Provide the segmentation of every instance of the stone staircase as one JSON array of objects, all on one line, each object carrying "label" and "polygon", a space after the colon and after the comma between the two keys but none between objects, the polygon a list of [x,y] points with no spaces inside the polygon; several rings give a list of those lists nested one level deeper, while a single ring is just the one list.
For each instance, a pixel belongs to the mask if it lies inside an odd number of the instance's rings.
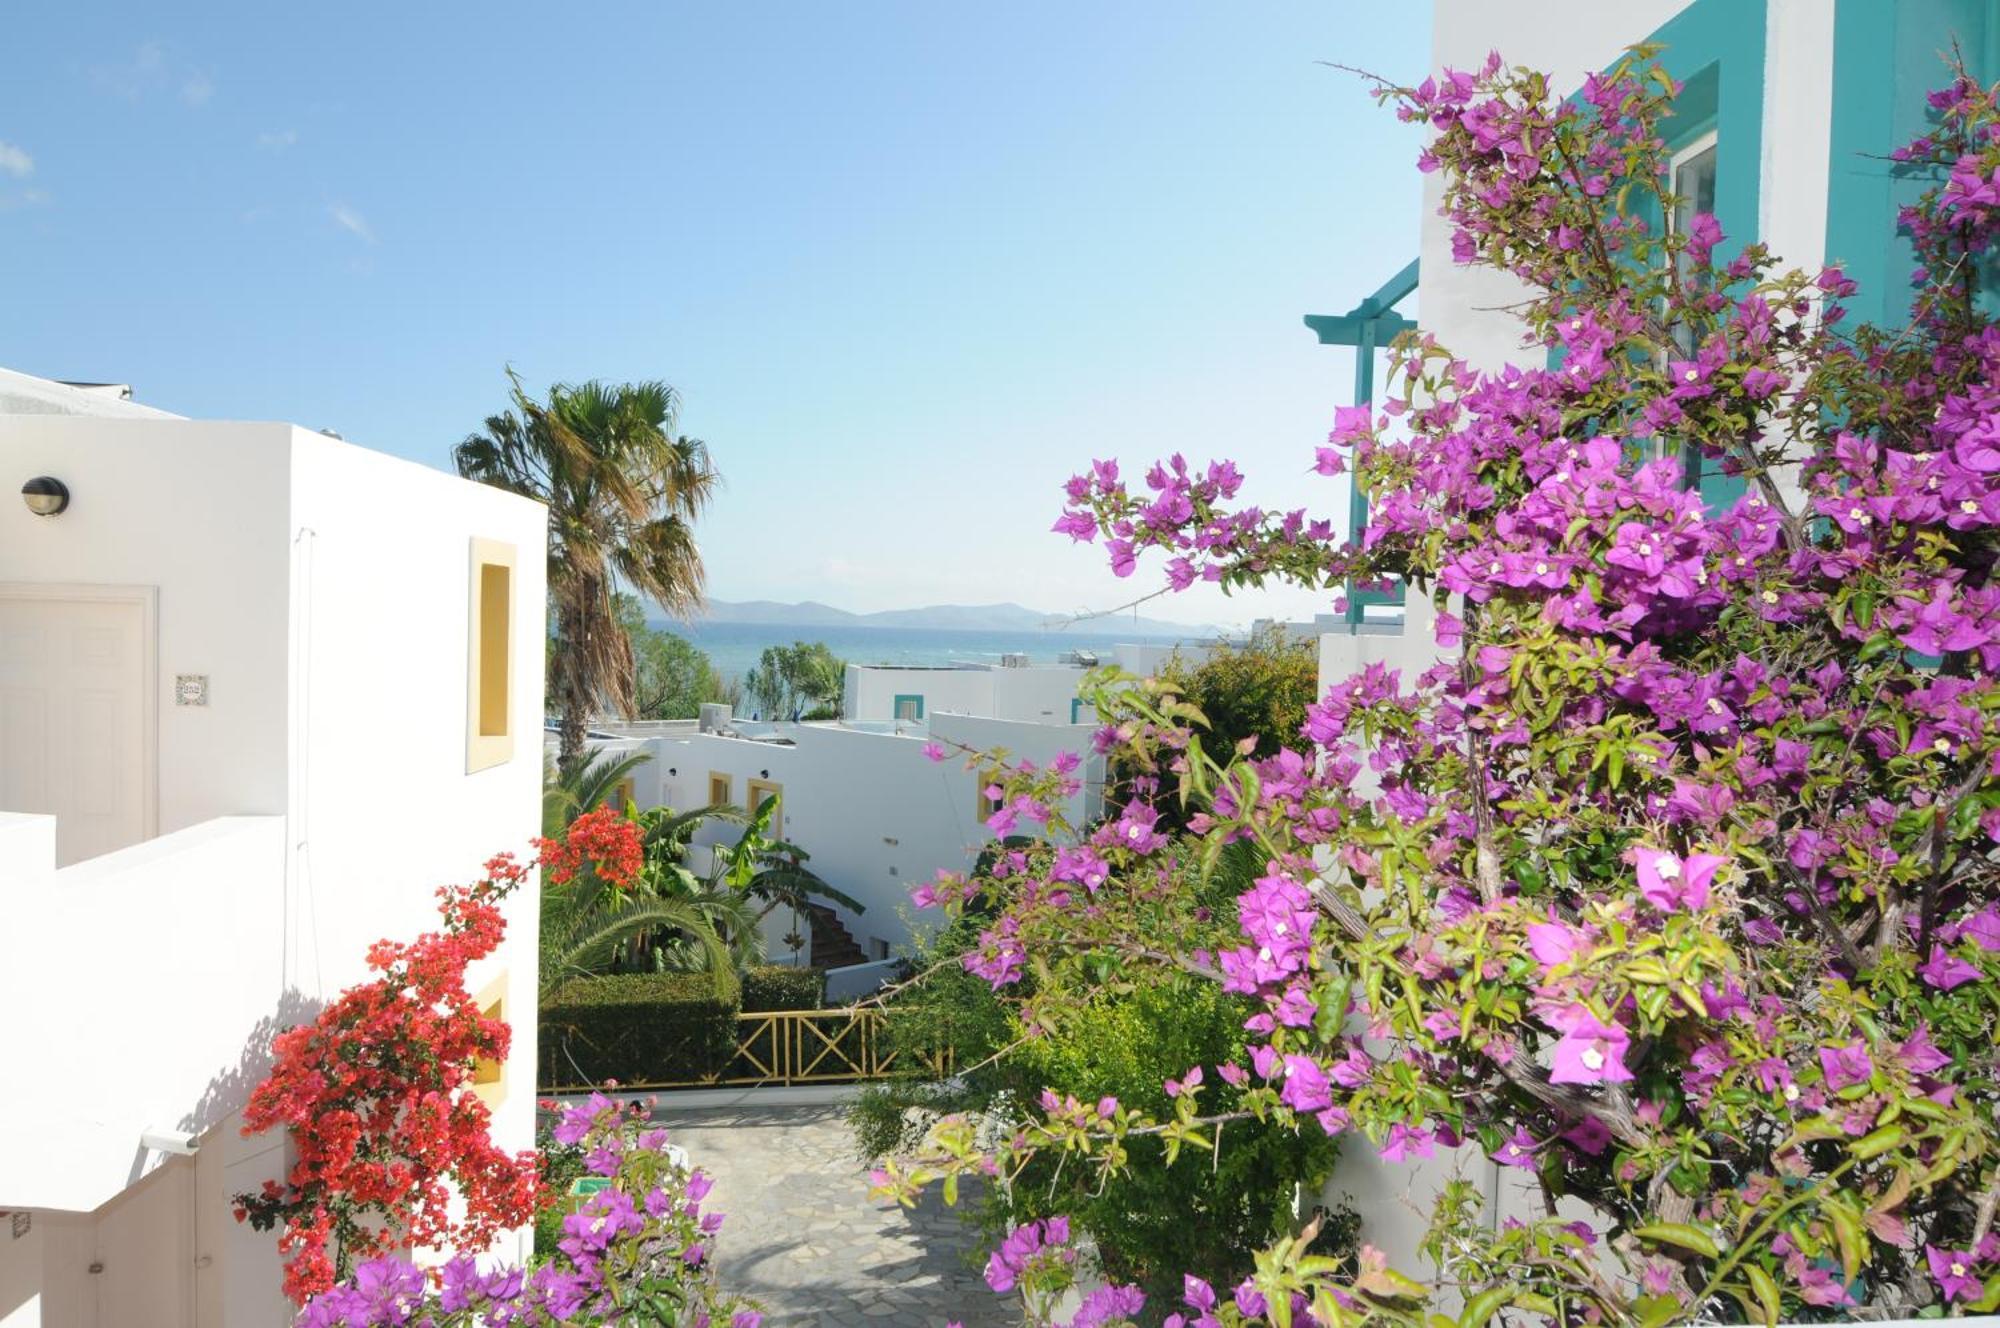
[{"label": "stone staircase", "polygon": [[822,904],[812,904],[807,910],[810,927],[810,961],[814,967],[824,970],[865,963],[869,958],[831,908]]}]

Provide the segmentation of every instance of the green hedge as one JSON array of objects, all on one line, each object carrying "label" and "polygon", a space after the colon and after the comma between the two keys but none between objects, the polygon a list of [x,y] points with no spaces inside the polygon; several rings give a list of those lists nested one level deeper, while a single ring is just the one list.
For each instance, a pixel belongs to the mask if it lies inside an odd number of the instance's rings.
[{"label": "green hedge", "polygon": [[763,965],[748,969],[741,976],[741,1010],[746,1013],[819,1009],[824,1007],[826,976],[824,969],[781,965]]},{"label": "green hedge", "polygon": [[569,980],[545,996],[539,1022],[540,1083],[545,1086],[594,1084],[613,1078],[623,1083],[681,1082],[720,1073],[734,1052],[737,1006],[715,992],[713,981],[703,974],[618,974]]}]

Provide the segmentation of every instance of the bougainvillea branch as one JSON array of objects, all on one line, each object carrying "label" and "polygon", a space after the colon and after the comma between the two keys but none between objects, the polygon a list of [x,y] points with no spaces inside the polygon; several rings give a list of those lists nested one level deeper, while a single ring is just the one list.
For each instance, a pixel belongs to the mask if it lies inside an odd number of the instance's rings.
[{"label": "bougainvillea branch", "polygon": [[[1234,505],[1244,479],[1233,463],[1165,459],[1132,485],[1111,459],[1070,481],[1057,531],[1103,547],[1121,577],[1156,556],[1170,587],[1402,583],[1436,604],[1436,664],[1409,676],[1378,664],[1333,682],[1290,747],[1264,759],[1205,747],[1202,716],[1161,682],[1100,675],[1098,751],[1132,773],[1105,822],[974,878],[933,882],[918,901],[994,914],[966,965],[1034,1016],[1040,968],[1081,953],[1106,967],[1176,964],[1258,1002],[1244,1063],[1188,1067],[1167,1120],[1053,1094],[994,1151],[966,1121],[943,1121],[919,1156],[883,1165],[877,1188],[898,1197],[964,1174],[1006,1175],[1046,1149],[1115,1170],[1134,1131],[1207,1151],[1230,1126],[1198,1101],[1218,1081],[1257,1117],[1358,1137],[1392,1164],[1468,1148],[1535,1181],[1546,1210],[1493,1220],[1475,1186],[1446,1185],[1425,1248],[1439,1282],[1424,1286],[1367,1252],[1357,1273],[1279,1241],[1229,1294],[1192,1280],[1167,1324],[1426,1323],[1440,1283],[1475,1324],[1510,1310],[1555,1319],[1659,1325],[1696,1317],[1762,1320],[2000,1306],[2000,1239],[1993,1231],[2000,1004],[2000,329],[1982,309],[1976,280],[2000,232],[2000,116],[1993,93],[1960,75],[1930,100],[1934,129],[1895,156],[1927,189],[1900,218],[1920,261],[1907,325],[1848,327],[1841,270],[1794,271],[1673,195],[1665,130],[1678,89],[1642,49],[1564,98],[1537,72],[1488,63],[1380,95],[1430,136],[1419,166],[1439,173],[1454,258],[1517,278],[1527,366],[1478,371],[1424,333],[1397,342],[1390,401],[1340,409],[1315,471],[1351,475],[1369,500],[1369,527],[1345,542],[1303,505],[1281,513]],[[1220,944],[1159,905],[1177,845],[1158,825],[1166,799],[1183,808],[1206,861],[1245,845],[1264,867]],[[1050,805],[1043,771],[996,781],[1003,832]]]},{"label": "bougainvillea branch", "polygon": [[500,1234],[531,1219],[539,1198],[535,1153],[505,1153],[490,1139],[490,1111],[471,1086],[478,1061],[504,1061],[511,1039],[507,1024],[484,1016],[464,985],[467,966],[494,953],[506,931],[500,903],[524,880],[529,869],[503,854],[489,861],[480,882],[438,890],[443,926],[407,944],[381,941],[370,947],[367,964],[379,976],[345,991],[312,1021],[277,1036],[272,1070],[252,1094],[243,1116],[245,1134],[286,1129],[297,1156],[284,1182],[267,1182],[260,1193],[236,1196],[236,1216],[263,1231],[279,1225],[287,1294],[298,1302],[327,1289],[353,1260],[413,1245],[484,1249]]}]

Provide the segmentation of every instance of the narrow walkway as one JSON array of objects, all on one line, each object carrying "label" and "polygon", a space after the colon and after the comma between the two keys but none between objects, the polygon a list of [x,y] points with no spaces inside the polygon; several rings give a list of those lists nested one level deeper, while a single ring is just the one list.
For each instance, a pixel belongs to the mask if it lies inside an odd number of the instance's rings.
[{"label": "narrow walkway", "polygon": [[868,1196],[867,1168],[856,1161],[842,1106],[747,1106],[660,1111],[656,1118],[716,1183],[709,1205],[727,1215],[716,1249],[717,1268],[726,1287],[764,1302],[767,1328],[864,1325],[874,1328],[941,1328],[950,1319],[970,1328],[1009,1328],[1020,1323],[1017,1302],[992,1293],[967,1257],[976,1241],[933,1189],[913,1211]]}]

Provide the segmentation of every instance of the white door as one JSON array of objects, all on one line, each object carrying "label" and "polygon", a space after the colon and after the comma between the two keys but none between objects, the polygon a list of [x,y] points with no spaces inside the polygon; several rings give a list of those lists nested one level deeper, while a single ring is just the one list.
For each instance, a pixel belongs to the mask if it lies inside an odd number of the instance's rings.
[{"label": "white door", "polygon": [[56,815],[58,865],[66,865],[144,840],[151,827],[151,698],[153,688],[150,596],[142,592],[69,595],[0,585],[0,810]]},{"label": "white door", "polygon": [[[95,1248],[91,1274],[96,1312],[93,1328],[187,1328],[196,1272],[193,1245],[195,1223],[193,1161],[173,1159],[99,1210],[94,1217]],[[58,1328],[52,1319],[43,1328]]]}]

